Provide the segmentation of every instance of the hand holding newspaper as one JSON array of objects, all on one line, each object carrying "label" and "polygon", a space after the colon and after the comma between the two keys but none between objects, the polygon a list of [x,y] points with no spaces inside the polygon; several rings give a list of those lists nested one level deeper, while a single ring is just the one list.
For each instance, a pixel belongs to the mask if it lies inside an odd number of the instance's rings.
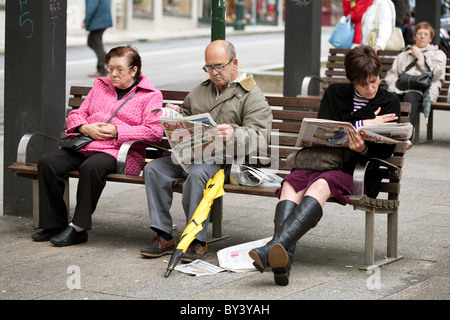
[{"label": "hand holding newspaper", "polygon": [[411,137],[413,128],[411,123],[385,123],[377,125],[367,126],[363,126],[356,129],[351,123],[347,122],[329,120],[325,119],[305,118],[302,123],[300,131],[295,145],[300,147],[317,146],[348,147],[348,143],[347,130],[354,130],[358,133],[363,136],[366,141],[370,141],[378,143],[382,143],[391,144],[405,142]]},{"label": "hand holding newspaper", "polygon": [[154,112],[161,111],[162,115],[160,119],[163,128],[172,150],[172,154],[185,171],[189,173],[190,167],[194,164],[213,159],[215,156],[224,154],[224,143],[215,138],[217,125],[212,118],[209,113],[206,113],[185,117],[172,109],[168,108],[161,108]]}]

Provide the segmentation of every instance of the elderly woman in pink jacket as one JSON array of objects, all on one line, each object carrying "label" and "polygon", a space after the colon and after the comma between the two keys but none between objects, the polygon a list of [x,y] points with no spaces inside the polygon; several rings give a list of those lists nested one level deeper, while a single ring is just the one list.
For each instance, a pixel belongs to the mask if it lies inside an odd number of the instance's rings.
[{"label": "elderly woman in pink jacket", "polygon": [[[38,165],[39,191],[39,226],[42,230],[31,235],[34,241],[49,241],[56,246],[66,246],[86,242],[88,238],[87,230],[91,229],[92,221],[91,216],[95,209],[106,182],[105,175],[115,172],[117,155],[120,147],[125,141],[140,139],[153,144],[159,144],[164,133],[158,118],[151,110],[162,108],[162,95],[141,72],[141,57],[132,46],[115,47],[107,54],[106,61],[109,77],[98,78],[80,108],[71,112],[66,121],[66,135],[82,134],[95,139],[77,151],[62,148],[43,156]],[[65,183],[71,170],[80,170],[77,194],[77,202],[72,221],[68,225],[66,204],[63,199]],[[139,175],[145,163],[144,146],[132,149],[129,153],[126,170],[128,174]],[[108,123],[107,121],[120,105],[123,105]]]}]

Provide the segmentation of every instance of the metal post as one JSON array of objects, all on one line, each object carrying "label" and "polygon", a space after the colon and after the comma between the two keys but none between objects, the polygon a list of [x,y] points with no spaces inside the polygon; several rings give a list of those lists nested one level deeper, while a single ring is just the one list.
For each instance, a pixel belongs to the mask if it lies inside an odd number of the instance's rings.
[{"label": "metal post", "polygon": [[[4,147],[4,163],[3,214],[8,215],[32,216],[32,184],[30,179],[17,178],[6,168],[12,163],[16,161],[17,147],[22,136],[28,132],[44,132],[57,136],[61,134],[64,122],[66,99],[65,93],[66,65],[66,23],[67,1],[7,1],[6,5],[5,42]],[[56,144],[39,139],[28,149],[27,153],[31,158],[32,163],[36,163],[43,153],[56,149]]]},{"label": "metal post", "polygon": [[226,0],[212,0],[212,8],[211,31],[211,42],[217,40],[225,40],[225,36],[226,14]]},{"label": "metal post", "polygon": [[244,30],[245,26],[245,24],[243,20],[244,16],[244,5],[243,0],[238,0],[238,2],[236,5],[236,18],[234,26],[235,31],[236,30]]},{"label": "metal post", "polygon": [[415,12],[415,22],[416,24],[420,22],[426,21],[432,26],[435,31],[435,36],[431,43],[438,45],[440,42],[440,37],[439,32],[440,26],[441,0],[422,0],[420,1],[416,1]]},{"label": "metal post", "polygon": [[[285,37],[284,80],[284,86],[283,90],[284,96],[295,96],[300,94],[302,81],[305,76],[320,74],[320,64],[321,26],[321,11],[322,1],[300,1],[286,0]],[[319,94],[318,85],[308,94]]]}]

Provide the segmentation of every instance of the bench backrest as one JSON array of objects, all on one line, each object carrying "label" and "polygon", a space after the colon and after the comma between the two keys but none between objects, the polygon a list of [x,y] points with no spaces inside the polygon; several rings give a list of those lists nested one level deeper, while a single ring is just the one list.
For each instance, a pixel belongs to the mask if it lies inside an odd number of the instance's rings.
[{"label": "bench backrest", "polygon": [[[322,80],[327,84],[338,83],[348,83],[349,81],[346,77],[345,69],[344,64],[345,56],[350,49],[344,49],[330,48],[329,51],[328,60],[326,65],[325,76]],[[381,76],[382,84],[387,72],[391,69],[393,62],[399,51],[380,50],[377,54],[380,60],[382,72]]]},{"label": "bench backrest", "polygon": [[[304,118],[316,118],[320,105],[321,98],[317,96],[291,97],[265,96],[272,109],[273,117],[271,139],[268,151],[269,155],[276,155],[278,162],[278,168],[275,173],[283,177],[287,175],[290,171],[286,159],[288,155],[298,149],[295,145],[297,140],[297,136]],[[397,199],[399,191],[399,179],[392,179],[387,171],[383,171],[383,181],[380,186],[380,192],[387,192],[387,199]],[[70,97],[68,111],[78,108],[81,104],[91,87],[72,87],[70,92],[72,96]],[[178,104],[182,103],[188,92],[162,90],[164,101]],[[397,144],[394,154],[387,160],[401,169],[403,165],[403,157],[406,151],[405,144]],[[409,122],[410,103],[401,103],[402,112],[401,115],[401,123]],[[149,149],[148,158],[154,158],[154,150]],[[163,140],[162,145],[168,148],[168,144],[167,140]]]},{"label": "bench backrest", "polygon": [[[325,89],[329,84],[336,83],[347,83],[349,82],[345,74],[344,61],[346,53],[351,49],[344,49],[330,48],[325,73],[325,77],[321,78],[324,82],[323,89]],[[384,79],[387,73],[392,67],[393,62],[400,51],[379,50],[377,54],[380,59],[382,66],[381,85],[385,87]],[[448,103],[448,98],[450,83],[450,53],[446,51],[447,58],[445,78],[442,88],[441,88],[437,102]],[[322,89],[321,95],[323,93]]]}]

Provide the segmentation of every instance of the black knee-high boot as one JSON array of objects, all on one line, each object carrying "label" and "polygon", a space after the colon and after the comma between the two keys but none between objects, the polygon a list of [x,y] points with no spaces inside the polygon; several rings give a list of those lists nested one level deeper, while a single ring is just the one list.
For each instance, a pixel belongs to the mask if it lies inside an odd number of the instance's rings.
[{"label": "black knee-high boot", "polygon": [[[284,200],[277,203],[274,219],[274,234],[277,230],[282,225],[284,221],[293,211],[297,205],[294,201]],[[254,260],[253,265],[262,273],[268,265],[267,259],[270,249],[273,243],[271,239],[265,246],[258,248],[252,249],[249,253],[250,257]],[[291,249],[293,251],[295,248],[295,244]]]},{"label": "black knee-high boot", "polygon": [[309,196],[305,196],[300,204],[295,209],[284,221],[282,225],[277,230],[272,240],[271,239],[272,245],[268,255],[268,264],[273,270],[275,282],[279,285],[287,285],[289,282],[289,275],[292,262],[292,253],[290,249],[298,240],[319,222],[323,214],[322,208],[319,202],[314,198]]}]

